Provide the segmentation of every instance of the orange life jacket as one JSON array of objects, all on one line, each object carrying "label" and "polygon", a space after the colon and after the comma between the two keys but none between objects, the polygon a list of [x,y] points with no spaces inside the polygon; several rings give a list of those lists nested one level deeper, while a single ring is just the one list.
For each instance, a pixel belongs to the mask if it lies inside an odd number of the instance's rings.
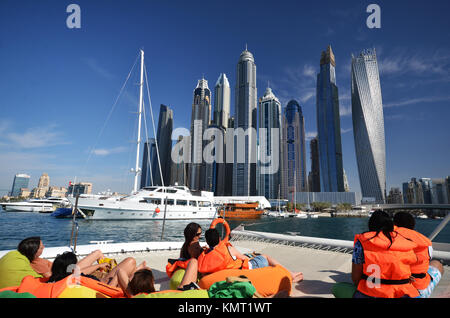
[{"label": "orange life jacket", "polygon": [[407,295],[410,297],[417,297],[419,294],[417,290],[412,284],[410,279],[411,275],[410,265],[417,262],[417,258],[413,250],[418,245],[395,232],[391,232],[392,244],[386,236],[381,232],[377,236],[375,232],[367,232],[355,235],[355,244],[358,239],[362,246],[364,251],[363,275],[357,287],[358,291],[364,294],[372,297],[387,298],[399,298]]},{"label": "orange life jacket", "polygon": [[394,231],[398,232],[403,236],[411,240],[417,244],[417,246],[414,250],[417,257],[417,261],[415,264],[411,264],[411,268],[412,276],[414,277],[413,286],[420,290],[427,288],[431,280],[428,270],[430,258],[429,251],[429,247],[432,246],[432,242],[427,237],[416,231],[407,228],[401,227],[394,227]]},{"label": "orange life jacket", "polygon": [[[39,298],[56,298],[67,288],[72,284],[77,284],[77,279],[72,275],[69,276],[59,281],[52,283],[46,283],[47,279],[37,278],[30,276],[25,276],[17,290],[18,293],[28,292]],[[90,288],[110,297],[117,298],[125,296],[120,288],[116,288],[108,285],[87,277],[80,276],[78,282],[83,286]]]},{"label": "orange life jacket", "polygon": [[221,270],[228,269],[248,269],[248,259],[244,260],[234,259],[227,248],[232,245],[229,242],[230,228],[227,222],[222,218],[217,218],[211,223],[210,228],[214,228],[218,223],[222,223],[226,230],[226,234],[224,239],[219,242],[214,248],[204,251],[198,258],[198,272],[203,273],[213,273]]}]

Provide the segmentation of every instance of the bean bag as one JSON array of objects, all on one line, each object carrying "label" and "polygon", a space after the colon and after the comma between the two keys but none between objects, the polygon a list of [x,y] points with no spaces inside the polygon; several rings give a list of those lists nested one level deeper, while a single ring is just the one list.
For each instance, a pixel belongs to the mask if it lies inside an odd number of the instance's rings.
[{"label": "bean bag", "polygon": [[290,272],[281,265],[274,266],[271,266],[255,269],[242,270],[236,269],[223,270],[207,275],[200,279],[198,285],[203,289],[209,289],[215,282],[224,281],[231,276],[239,276],[243,275],[249,279],[256,290],[262,297],[266,297],[271,296],[281,291],[287,291],[290,296],[292,285],[292,278]]},{"label": "bean bag", "polygon": [[9,252],[3,256],[0,260],[0,288],[3,288],[11,286],[18,286],[21,282],[24,277],[29,275],[35,277],[43,277],[35,272],[32,268],[28,259],[18,251],[14,250]]},{"label": "bean bag", "polygon": [[172,290],[177,290],[177,289],[183,278],[185,273],[185,269],[179,269],[175,271],[172,276],[169,283],[169,288]]},{"label": "bean bag", "polygon": [[45,278],[35,278],[31,276],[26,276],[17,288],[17,292],[21,293],[24,292],[28,292],[39,298],[88,298],[109,297],[118,298],[124,296],[122,290],[119,288],[112,287],[108,285],[87,277],[82,276],[77,278],[70,274],[69,276],[59,281],[52,283],[47,283]]},{"label": "bean bag", "polygon": [[357,288],[354,284],[350,283],[342,282],[341,283],[337,283],[333,285],[332,289],[332,293],[335,297],[336,298],[353,298],[354,293],[356,292]]},{"label": "bean bag", "polygon": [[0,292],[0,298],[36,298],[35,296],[30,293],[18,293],[14,291],[10,290],[5,290]]},{"label": "bean bag", "polygon": [[208,292],[209,291],[200,289],[201,290],[195,290],[179,291],[171,290],[158,292],[147,294],[140,294],[133,297],[134,298],[209,298]]}]

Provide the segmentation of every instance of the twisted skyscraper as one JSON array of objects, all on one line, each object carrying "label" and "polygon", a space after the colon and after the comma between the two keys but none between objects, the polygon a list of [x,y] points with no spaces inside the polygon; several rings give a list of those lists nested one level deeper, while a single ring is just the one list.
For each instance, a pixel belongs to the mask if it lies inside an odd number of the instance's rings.
[{"label": "twisted skyscraper", "polygon": [[378,202],[384,202],[386,195],[386,174],[385,141],[384,122],[381,89],[378,67],[375,49],[363,51],[358,57],[352,56],[351,77],[352,117],[353,123],[354,139],[359,175],[362,196],[368,198],[374,198]]}]

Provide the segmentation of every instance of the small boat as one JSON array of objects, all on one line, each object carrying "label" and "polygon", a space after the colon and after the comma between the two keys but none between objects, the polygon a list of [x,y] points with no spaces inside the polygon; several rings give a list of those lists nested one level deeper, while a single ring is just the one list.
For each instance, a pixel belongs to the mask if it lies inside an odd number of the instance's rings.
[{"label": "small boat", "polygon": [[41,202],[38,200],[31,200],[22,202],[2,203],[1,205],[3,210],[7,212],[38,212],[45,213],[52,212],[54,211],[54,207],[52,203]]},{"label": "small boat", "polygon": [[260,218],[264,211],[263,209],[258,209],[258,202],[254,202],[250,203],[228,203],[224,205],[224,208],[218,210],[221,217],[229,219],[229,218],[250,219],[256,219]]}]

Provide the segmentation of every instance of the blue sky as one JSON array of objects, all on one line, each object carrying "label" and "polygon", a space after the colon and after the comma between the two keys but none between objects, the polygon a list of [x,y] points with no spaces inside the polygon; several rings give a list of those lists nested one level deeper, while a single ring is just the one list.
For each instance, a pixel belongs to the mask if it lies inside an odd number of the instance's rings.
[{"label": "blue sky", "polygon": [[[48,172],[52,185],[65,186],[76,177],[78,181],[93,182],[95,192],[109,189],[122,192],[131,191],[133,175],[128,170],[134,166],[135,155],[136,117],[138,93],[136,68],[108,121],[106,120],[140,48],[144,48],[154,114],[157,119],[161,102],[174,109],[174,127],[189,127],[193,92],[198,80],[204,75],[212,90],[220,73],[226,73],[232,89],[232,115],[234,111],[235,68],[240,54],[247,44],[256,61],[258,96],[262,96],[269,81],[274,93],[285,107],[290,98],[297,99],[303,110],[308,138],[316,134],[315,89],[321,51],[331,44],[336,57],[336,76],[339,89],[344,167],[352,191],[360,191],[352,131],[350,89],[350,56],[370,47],[376,47],[379,62],[385,121],[387,168],[387,187],[399,186],[413,176],[441,178],[450,174],[450,39],[448,14],[450,7],[449,1],[307,1],[118,1],[61,1],[20,1],[1,0],[0,9],[0,195],[10,190],[15,173],[31,174],[30,188],[35,187],[41,173]],[[81,29],[68,29],[66,7],[73,2],[81,6]],[[368,29],[366,7],[371,3],[378,3],[381,9],[381,29]]]}]

